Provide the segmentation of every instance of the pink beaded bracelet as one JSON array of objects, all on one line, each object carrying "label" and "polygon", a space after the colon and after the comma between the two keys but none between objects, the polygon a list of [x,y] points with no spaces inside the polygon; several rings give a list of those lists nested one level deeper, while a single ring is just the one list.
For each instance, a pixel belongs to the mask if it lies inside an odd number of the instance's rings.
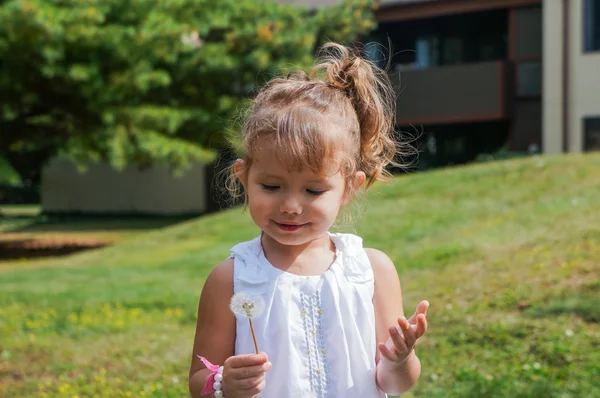
[{"label": "pink beaded bracelet", "polygon": [[205,358],[197,355],[197,356],[211,372],[202,391],[201,390],[201,395],[205,395],[209,393],[213,393],[214,398],[224,398],[224,396],[221,388],[223,379],[223,366],[215,365],[211,363]]}]

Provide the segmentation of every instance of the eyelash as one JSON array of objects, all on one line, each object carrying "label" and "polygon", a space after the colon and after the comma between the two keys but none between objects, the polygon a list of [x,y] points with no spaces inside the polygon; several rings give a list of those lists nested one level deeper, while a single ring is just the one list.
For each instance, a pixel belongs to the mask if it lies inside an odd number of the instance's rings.
[{"label": "eyelash", "polygon": [[[275,191],[279,189],[279,186],[275,186],[263,184],[261,184],[263,189],[267,191],[271,192]],[[315,196],[319,196],[326,192],[324,191],[319,191],[307,189],[307,192],[312,195]]]}]

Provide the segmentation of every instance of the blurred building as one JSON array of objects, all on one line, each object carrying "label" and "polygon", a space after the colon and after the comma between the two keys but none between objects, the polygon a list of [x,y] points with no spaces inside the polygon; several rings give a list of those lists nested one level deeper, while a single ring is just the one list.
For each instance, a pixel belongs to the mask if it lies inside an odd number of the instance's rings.
[{"label": "blurred building", "polygon": [[542,83],[543,113],[543,130],[542,140],[544,152],[550,153],[600,150],[600,0],[545,0],[543,4],[543,79]]},{"label": "blurred building", "polygon": [[213,192],[210,182],[212,168],[197,163],[177,177],[172,175],[166,166],[157,165],[145,170],[140,170],[134,166],[128,166],[121,172],[104,163],[91,164],[85,173],[81,173],[74,164],[68,161],[55,158],[43,170],[41,189],[42,211],[47,214],[125,215],[189,215],[200,214],[213,210],[211,201]]},{"label": "blurred building", "polygon": [[[398,122],[401,127],[422,126],[426,142],[425,149],[431,149],[442,162],[459,162],[471,160],[479,153],[494,151],[506,143],[508,150],[551,153],[588,151],[600,148],[600,0],[389,0],[384,1],[376,14],[381,26],[366,41],[385,44],[391,39],[394,51],[391,61],[391,71],[400,89],[398,104]],[[373,44],[365,46],[372,59],[384,61],[382,50]]]},{"label": "blurred building", "polygon": [[[504,146],[510,151],[552,153],[600,150],[600,0],[381,0],[377,15],[379,29],[363,39],[367,54],[383,66],[390,58],[386,51],[392,43],[391,74],[399,90],[397,121],[402,130],[410,132],[415,128],[422,132],[424,153],[421,160],[429,165],[467,162],[481,153],[493,152]],[[337,1],[279,0],[303,5],[330,4]]]}]

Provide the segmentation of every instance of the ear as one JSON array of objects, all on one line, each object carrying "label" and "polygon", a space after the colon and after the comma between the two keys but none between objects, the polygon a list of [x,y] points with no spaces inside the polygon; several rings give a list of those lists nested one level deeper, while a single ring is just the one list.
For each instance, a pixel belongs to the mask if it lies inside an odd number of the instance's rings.
[{"label": "ear", "polygon": [[366,180],[366,174],[362,171],[358,171],[355,176],[354,179],[354,190],[356,191],[361,188],[364,184]]},{"label": "ear", "polygon": [[[362,171],[358,171],[355,175],[351,182],[352,186],[352,190],[349,192],[355,192],[359,190],[364,184],[366,180],[366,174]],[[347,193],[344,199],[343,204],[346,205],[352,200],[353,195]]]},{"label": "ear", "polygon": [[246,188],[246,182],[247,178],[245,166],[246,166],[246,162],[242,159],[238,159],[234,162],[233,169],[236,176],[240,182],[244,187],[245,190]]}]

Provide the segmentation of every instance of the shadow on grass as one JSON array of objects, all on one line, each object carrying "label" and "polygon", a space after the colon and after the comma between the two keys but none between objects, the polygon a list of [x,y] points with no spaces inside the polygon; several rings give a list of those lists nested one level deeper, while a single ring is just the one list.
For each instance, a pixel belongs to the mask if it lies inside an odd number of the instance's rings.
[{"label": "shadow on grass", "polygon": [[0,260],[11,260],[23,258],[33,259],[31,258],[53,257],[62,256],[82,251],[100,248],[108,246],[111,242],[105,242],[97,240],[73,241],[63,240],[59,241],[53,240],[16,239],[14,240],[0,240]]},{"label": "shadow on grass", "polygon": [[34,216],[18,215],[10,216],[0,216],[0,225],[5,224],[4,232],[19,232],[23,233],[34,232],[46,232],[50,231],[59,232],[84,231],[108,231],[131,230],[139,231],[163,228],[188,220],[198,215],[166,216],[111,215],[104,216],[86,215],[42,215]]},{"label": "shadow on grass", "polygon": [[570,296],[552,300],[544,304],[532,307],[524,313],[532,317],[555,317],[564,314],[572,314],[577,316],[588,322],[600,323],[600,307],[599,305],[600,289],[590,289],[592,290],[581,292],[572,292]]},{"label": "shadow on grass", "polygon": [[42,214],[37,206],[5,206],[0,208],[0,261],[11,261],[17,259],[30,259],[63,256],[79,252],[106,247],[113,244],[123,237],[131,234],[164,228],[190,219],[197,215],[165,216],[143,215],[130,215],[48,214]]}]

